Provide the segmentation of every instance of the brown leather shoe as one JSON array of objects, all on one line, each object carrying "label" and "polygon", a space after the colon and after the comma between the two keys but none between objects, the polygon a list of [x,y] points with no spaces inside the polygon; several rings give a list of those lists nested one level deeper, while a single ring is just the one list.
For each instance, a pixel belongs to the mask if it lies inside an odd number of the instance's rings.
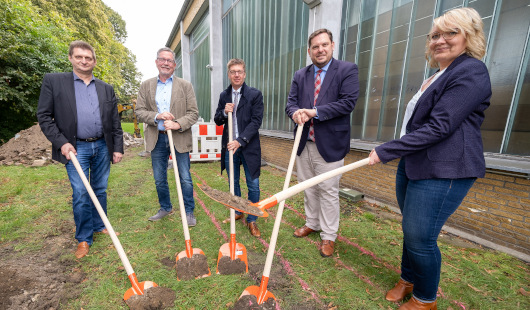
[{"label": "brown leather shoe", "polygon": [[320,253],[322,257],[331,257],[334,251],[334,244],[335,242],[328,240],[323,240],[321,244]]},{"label": "brown leather shoe", "polygon": [[413,291],[413,283],[408,282],[403,280],[404,279],[400,279],[396,285],[395,286],[395,287],[388,291],[385,298],[389,301],[393,302],[397,302],[402,300]]},{"label": "brown leather shoe", "polygon": [[424,303],[420,301],[419,301],[413,296],[408,302],[404,304],[399,307],[399,310],[437,310],[437,305],[436,300],[432,302],[428,303]]},{"label": "brown leather shoe", "polygon": [[261,234],[258,228],[256,223],[255,222],[251,222],[247,224],[248,227],[252,236],[259,237],[261,236]]},{"label": "brown leather shoe", "polygon": [[[244,216],[244,214],[237,214],[236,213],[235,218],[236,221],[242,219]],[[230,217],[229,217],[221,222],[224,224],[229,223],[230,223]]]},{"label": "brown leather shoe", "polygon": [[75,253],[76,258],[80,259],[81,258],[87,255],[89,251],[89,246],[87,242],[80,242]]},{"label": "brown leather shoe", "polygon": [[304,225],[304,226],[294,231],[293,235],[299,238],[304,237],[308,235],[313,232],[315,232],[316,231],[312,229]]},{"label": "brown leather shoe", "polygon": [[[109,231],[105,228],[102,230],[94,233],[97,234],[104,234],[109,235]],[[119,236],[120,234],[120,233],[115,231],[116,236]]]}]

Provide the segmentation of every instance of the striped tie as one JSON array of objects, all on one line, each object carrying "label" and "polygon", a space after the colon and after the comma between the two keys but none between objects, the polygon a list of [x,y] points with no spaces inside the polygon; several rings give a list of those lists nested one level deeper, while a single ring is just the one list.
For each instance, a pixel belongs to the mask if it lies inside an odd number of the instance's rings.
[{"label": "striped tie", "polygon": [[[314,106],[316,106],[316,104],[320,90],[321,86],[321,80],[320,75],[322,71],[322,69],[321,69],[317,71],[317,75],[315,80],[314,101]],[[309,131],[309,139],[314,142],[315,142],[314,128],[313,123],[313,119],[311,119]]]}]

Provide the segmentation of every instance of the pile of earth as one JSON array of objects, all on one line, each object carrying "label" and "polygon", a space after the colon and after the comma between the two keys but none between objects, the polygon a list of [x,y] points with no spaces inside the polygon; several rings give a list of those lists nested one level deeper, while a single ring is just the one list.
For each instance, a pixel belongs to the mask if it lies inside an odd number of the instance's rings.
[{"label": "pile of earth", "polygon": [[[38,124],[35,125],[18,133],[6,143],[0,146],[0,165],[15,165],[38,166],[42,166],[58,162],[51,160],[51,153],[52,145],[42,132]],[[134,138],[131,134],[124,132],[124,148],[138,146],[143,144],[143,139],[139,138]]]}]

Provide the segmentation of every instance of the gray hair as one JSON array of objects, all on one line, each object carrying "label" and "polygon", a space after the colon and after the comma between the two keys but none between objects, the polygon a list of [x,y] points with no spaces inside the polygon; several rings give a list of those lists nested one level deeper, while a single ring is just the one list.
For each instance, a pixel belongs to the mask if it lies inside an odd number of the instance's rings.
[{"label": "gray hair", "polygon": [[159,54],[162,52],[169,52],[173,55],[173,59],[175,59],[175,52],[171,49],[167,47],[162,47],[164,48],[160,48],[157,52],[157,58],[159,58]]}]

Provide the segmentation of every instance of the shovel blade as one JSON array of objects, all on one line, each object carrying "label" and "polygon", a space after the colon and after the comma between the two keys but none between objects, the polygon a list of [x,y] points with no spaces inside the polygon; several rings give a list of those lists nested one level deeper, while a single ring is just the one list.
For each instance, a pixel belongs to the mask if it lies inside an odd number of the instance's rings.
[{"label": "shovel blade", "polygon": [[125,292],[124,297],[123,297],[125,301],[135,295],[143,295],[144,291],[149,288],[158,286],[155,282],[149,281],[144,281],[139,283],[139,286],[141,290],[141,292],[137,292],[134,288],[130,288]]},{"label": "shovel blade", "polygon": [[240,298],[247,295],[251,295],[256,296],[259,305],[265,302],[269,299],[272,298],[276,301],[275,297],[270,291],[266,290],[264,292],[260,292],[260,287],[256,286],[248,286],[243,292],[239,298]]},{"label": "shovel blade", "polygon": [[252,204],[247,200],[243,198],[212,188],[204,184],[197,183],[198,187],[211,199],[228,207],[240,212],[249,214],[261,217],[268,217],[268,213],[265,211]]},{"label": "shovel blade", "polygon": [[[248,263],[247,252],[246,248],[243,244],[239,243],[236,243],[234,260],[239,258],[241,261],[245,263],[246,268],[244,273],[248,273]],[[216,272],[218,274],[220,274],[219,269],[219,261],[224,257],[231,257],[230,248],[230,243],[224,243],[220,248],[218,256]]]},{"label": "shovel blade", "polygon": [[[198,258],[199,257],[194,255],[199,255],[204,257],[205,260],[207,258],[206,257],[204,253],[201,249],[197,248],[193,248],[191,253],[193,253],[191,258],[188,258],[187,253],[186,251],[183,251],[177,254],[176,260],[177,264],[177,279],[179,282],[182,278],[179,274],[183,273],[181,272],[183,271],[179,272],[179,260],[183,259],[187,259],[191,260],[198,259]],[[197,279],[207,277],[211,275],[211,273],[210,269],[206,263],[204,270],[205,269],[204,273],[197,275],[195,275],[195,279]]]}]

